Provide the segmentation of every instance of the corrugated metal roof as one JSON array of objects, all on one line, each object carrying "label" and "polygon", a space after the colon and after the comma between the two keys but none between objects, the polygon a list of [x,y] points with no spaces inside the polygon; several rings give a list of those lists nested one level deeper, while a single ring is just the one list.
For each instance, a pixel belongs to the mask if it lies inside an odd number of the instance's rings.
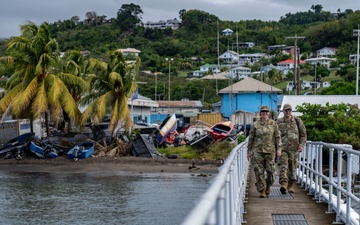
[{"label": "corrugated metal roof", "polygon": [[201,101],[170,101],[157,101],[157,104],[158,102],[160,108],[163,107],[168,107],[170,102],[170,107],[184,107],[182,108],[190,107],[194,107],[201,108],[202,106],[202,105]]},{"label": "corrugated metal roof", "polygon": [[239,93],[258,92],[263,92],[278,93],[282,93],[282,90],[275,87],[267,84],[263,82],[257,80],[253,78],[246,78],[242,80],[219,91],[220,94],[229,93]]},{"label": "corrugated metal roof", "polygon": [[[293,110],[293,115],[298,116],[302,115],[302,113],[296,111],[296,107],[303,104],[303,103],[318,104],[325,106],[327,102],[331,105],[335,104],[339,104],[343,103],[348,104],[355,104],[360,105],[360,96],[354,95],[284,95],[283,98],[280,109],[282,110],[284,104],[289,104],[292,106]],[[281,112],[280,111],[278,118],[279,118],[283,117],[283,113]]]}]

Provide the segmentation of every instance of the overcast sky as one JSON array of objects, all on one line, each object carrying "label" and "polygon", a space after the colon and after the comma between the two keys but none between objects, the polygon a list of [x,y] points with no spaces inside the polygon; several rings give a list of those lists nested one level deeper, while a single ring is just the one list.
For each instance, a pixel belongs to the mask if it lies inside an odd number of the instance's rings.
[{"label": "overcast sky", "polygon": [[29,20],[39,25],[41,23],[45,21],[52,23],[56,21],[69,19],[73,16],[78,16],[84,21],[86,12],[94,11],[99,15],[104,15],[108,18],[115,18],[118,11],[123,4],[128,4],[133,3],[140,6],[144,13],[142,16],[143,22],[151,21],[155,22],[161,20],[179,18],[179,11],[182,9],[188,10],[195,9],[201,10],[217,16],[222,20],[230,20],[235,21],[253,19],[258,19],[266,21],[274,20],[277,21],[287,13],[294,13],[309,10],[312,5],[321,4],[324,11],[336,12],[339,8],[342,12],[349,8],[355,11],[360,9],[360,0],[319,0],[315,1],[311,0],[216,0],[134,0],[130,1],[116,0],[2,0],[0,6],[0,38],[20,35],[19,26]]}]

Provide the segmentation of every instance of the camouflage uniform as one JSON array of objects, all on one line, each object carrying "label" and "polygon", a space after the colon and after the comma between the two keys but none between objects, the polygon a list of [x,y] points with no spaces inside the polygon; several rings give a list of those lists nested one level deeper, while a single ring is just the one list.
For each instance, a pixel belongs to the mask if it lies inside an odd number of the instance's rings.
[{"label": "camouflage uniform", "polygon": [[[297,117],[295,121],[295,116],[291,116],[290,120],[285,118],[286,117],[281,118],[276,121],[278,125],[279,129],[281,133],[281,138],[283,146],[282,149],[283,149],[282,154],[279,160],[280,168],[280,174],[279,183],[286,182],[296,182],[296,171],[298,164],[298,153],[299,155],[298,148],[300,146],[304,146],[306,142],[306,129],[301,119]],[[296,121],[296,120],[298,121],[298,126]]]},{"label": "camouflage uniform", "polygon": [[[281,139],[279,130],[278,126],[274,120],[262,121],[260,119],[252,123],[249,134],[248,150],[251,155],[251,162],[253,166],[256,178],[256,182],[255,184],[258,192],[262,192],[266,187],[266,186],[270,187],[274,183],[275,179],[275,165],[274,163],[276,150],[281,151]],[[267,175],[265,180],[264,173],[266,171]]]}]

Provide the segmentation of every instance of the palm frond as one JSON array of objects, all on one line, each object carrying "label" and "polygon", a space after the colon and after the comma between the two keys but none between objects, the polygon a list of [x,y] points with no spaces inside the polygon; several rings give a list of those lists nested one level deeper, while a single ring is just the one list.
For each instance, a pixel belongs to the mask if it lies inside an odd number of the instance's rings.
[{"label": "palm frond", "polygon": [[29,105],[36,94],[38,82],[37,79],[33,79],[31,83],[21,92],[18,94],[14,100],[12,112],[15,115],[20,115],[23,111],[27,109]]},{"label": "palm frond", "polygon": [[49,107],[48,103],[47,99],[48,100],[46,92],[46,86],[44,81],[40,83],[39,83],[37,91],[34,99],[32,103],[31,109],[34,115],[34,118],[40,118],[42,113],[45,113]]}]

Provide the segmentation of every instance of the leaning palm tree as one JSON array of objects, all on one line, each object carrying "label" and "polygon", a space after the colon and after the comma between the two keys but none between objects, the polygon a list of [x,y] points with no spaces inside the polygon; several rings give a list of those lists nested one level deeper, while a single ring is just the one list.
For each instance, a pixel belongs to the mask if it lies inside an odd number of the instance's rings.
[{"label": "leaning palm tree", "polygon": [[49,135],[48,113],[50,109],[51,120],[57,125],[63,118],[63,109],[72,120],[78,120],[80,115],[79,111],[76,104],[68,90],[63,80],[74,83],[77,83],[77,77],[69,75],[60,75],[58,68],[59,62],[58,45],[55,39],[51,39],[47,23],[43,23],[38,26],[30,21],[21,26],[21,35],[10,40],[7,46],[7,51],[8,55],[0,58],[3,63],[13,66],[14,72],[8,80],[5,88],[6,94],[0,101],[0,114],[3,114],[2,121],[9,113],[18,118],[25,113],[30,119],[40,119],[45,115],[47,134]]},{"label": "leaning palm tree", "polygon": [[88,95],[82,99],[82,103],[88,106],[82,115],[82,125],[90,119],[91,119],[95,126],[104,119],[106,115],[110,115],[110,119],[109,128],[113,137],[116,135],[117,129],[119,129],[120,125],[129,128],[132,124],[128,104],[128,99],[134,92],[136,88],[136,85],[134,81],[135,75],[138,73],[140,62],[139,58],[135,61],[131,63],[127,63],[123,55],[120,51],[114,51],[110,53],[108,63],[94,59],[89,59],[89,69],[93,71],[93,75],[89,77],[88,81],[91,88]]}]

